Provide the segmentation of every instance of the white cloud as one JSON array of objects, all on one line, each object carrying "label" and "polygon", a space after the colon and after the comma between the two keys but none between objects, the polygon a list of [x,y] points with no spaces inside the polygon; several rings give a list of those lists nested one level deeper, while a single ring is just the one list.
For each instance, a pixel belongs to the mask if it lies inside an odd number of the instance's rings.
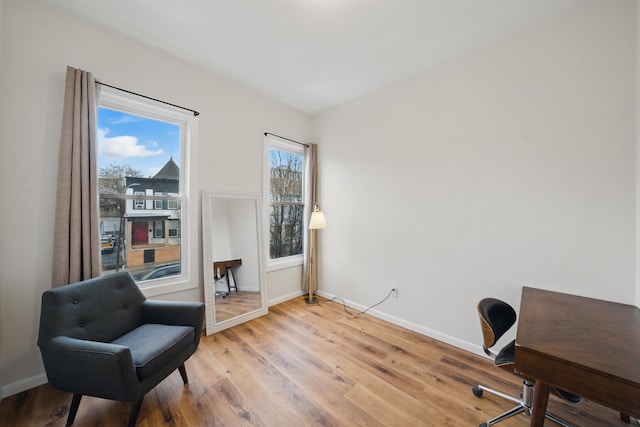
[{"label": "white cloud", "polygon": [[115,119],[110,121],[110,123],[115,124],[123,124],[139,122],[145,119],[136,116],[128,115],[122,115],[119,119]]},{"label": "white cloud", "polygon": [[[99,150],[102,155],[112,158],[135,158],[155,156],[160,155],[164,153],[162,149],[150,150],[145,144],[140,144],[138,138],[134,136],[126,136],[106,137],[110,130],[106,128],[98,130],[98,140]],[[149,145],[157,146],[157,143]]]}]

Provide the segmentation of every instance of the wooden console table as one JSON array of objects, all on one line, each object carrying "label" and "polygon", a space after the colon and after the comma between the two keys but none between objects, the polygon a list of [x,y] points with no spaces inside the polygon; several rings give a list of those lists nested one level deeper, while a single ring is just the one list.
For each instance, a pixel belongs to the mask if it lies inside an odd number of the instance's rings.
[{"label": "wooden console table", "polygon": [[[228,290],[230,293],[233,286],[237,294],[238,291],[238,284],[235,272],[236,268],[242,265],[242,259],[233,259],[235,260],[215,261],[213,263],[214,277],[216,280],[222,277],[227,276],[227,280]],[[232,287],[230,277],[234,278],[233,279],[233,285]],[[225,273],[218,274],[219,271]]]},{"label": "wooden console table", "polygon": [[515,350],[515,370],[535,380],[531,426],[543,426],[550,387],[554,386],[616,410],[626,420],[629,415],[640,418],[640,309],[634,306],[531,288],[523,287]]}]

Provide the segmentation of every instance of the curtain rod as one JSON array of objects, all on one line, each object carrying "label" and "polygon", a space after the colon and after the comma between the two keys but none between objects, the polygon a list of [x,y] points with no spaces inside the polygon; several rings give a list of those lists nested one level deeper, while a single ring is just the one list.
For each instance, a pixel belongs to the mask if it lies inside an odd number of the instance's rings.
[{"label": "curtain rod", "polygon": [[304,143],[299,142],[279,135],[267,132],[264,133],[265,136],[270,135],[286,140],[309,148],[309,145]]},{"label": "curtain rod", "polygon": [[154,98],[134,92],[121,88],[101,82],[96,80],[95,83],[124,92],[141,97],[147,99],[162,103],[168,105],[181,109],[192,112],[194,116],[198,116],[200,113],[192,109],[184,107],[174,104],[158,99]]}]

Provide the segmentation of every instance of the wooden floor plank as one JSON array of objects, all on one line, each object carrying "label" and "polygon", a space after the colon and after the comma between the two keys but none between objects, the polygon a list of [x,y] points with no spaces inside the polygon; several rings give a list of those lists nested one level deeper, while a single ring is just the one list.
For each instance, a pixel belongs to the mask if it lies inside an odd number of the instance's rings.
[{"label": "wooden floor plank", "polygon": [[253,345],[260,348],[273,364],[281,367],[282,372],[292,381],[299,385],[317,403],[321,403],[324,410],[337,416],[344,420],[350,420],[355,426],[358,420],[366,420],[367,424],[372,421],[370,415],[357,406],[349,405],[344,399],[344,394],[356,384],[344,375],[340,367],[334,366],[322,355],[308,349],[296,342],[290,340],[274,329],[257,334],[245,334],[250,338]]},{"label": "wooden floor plank", "polygon": [[[199,349],[186,364],[190,383],[184,385],[179,374],[174,372],[144,398],[137,427],[230,426],[416,426],[431,427],[477,425],[512,407],[512,403],[488,394],[478,399],[471,392],[471,387],[480,383],[515,396],[521,392],[521,383],[518,378],[496,367],[489,360],[365,314],[347,313],[341,305],[322,299],[318,306],[306,306],[301,297],[272,307],[267,315],[210,336],[203,336]],[[10,427],[65,426],[71,395],[44,385],[4,399],[0,402],[0,425]],[[548,409],[575,426],[629,427],[611,410],[587,401],[575,405],[551,398]],[[131,404],[83,397],[74,426],[120,427],[126,425]],[[521,415],[499,424],[504,427],[528,427],[529,418]]]}]

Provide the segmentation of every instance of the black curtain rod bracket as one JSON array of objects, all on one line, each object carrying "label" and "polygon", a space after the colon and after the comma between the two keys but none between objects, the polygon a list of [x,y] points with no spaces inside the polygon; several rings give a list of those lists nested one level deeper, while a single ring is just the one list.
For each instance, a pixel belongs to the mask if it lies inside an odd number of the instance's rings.
[{"label": "black curtain rod bracket", "polygon": [[267,132],[264,133],[265,136],[270,135],[286,140],[309,148],[309,145],[304,143],[299,142],[279,135]]},{"label": "black curtain rod bracket", "polygon": [[131,91],[111,85],[101,82],[96,80],[96,84],[98,84],[130,94],[161,103],[175,107],[181,109],[192,112],[194,116],[198,116],[200,114],[198,111],[171,103],[158,99],[144,95]]}]

